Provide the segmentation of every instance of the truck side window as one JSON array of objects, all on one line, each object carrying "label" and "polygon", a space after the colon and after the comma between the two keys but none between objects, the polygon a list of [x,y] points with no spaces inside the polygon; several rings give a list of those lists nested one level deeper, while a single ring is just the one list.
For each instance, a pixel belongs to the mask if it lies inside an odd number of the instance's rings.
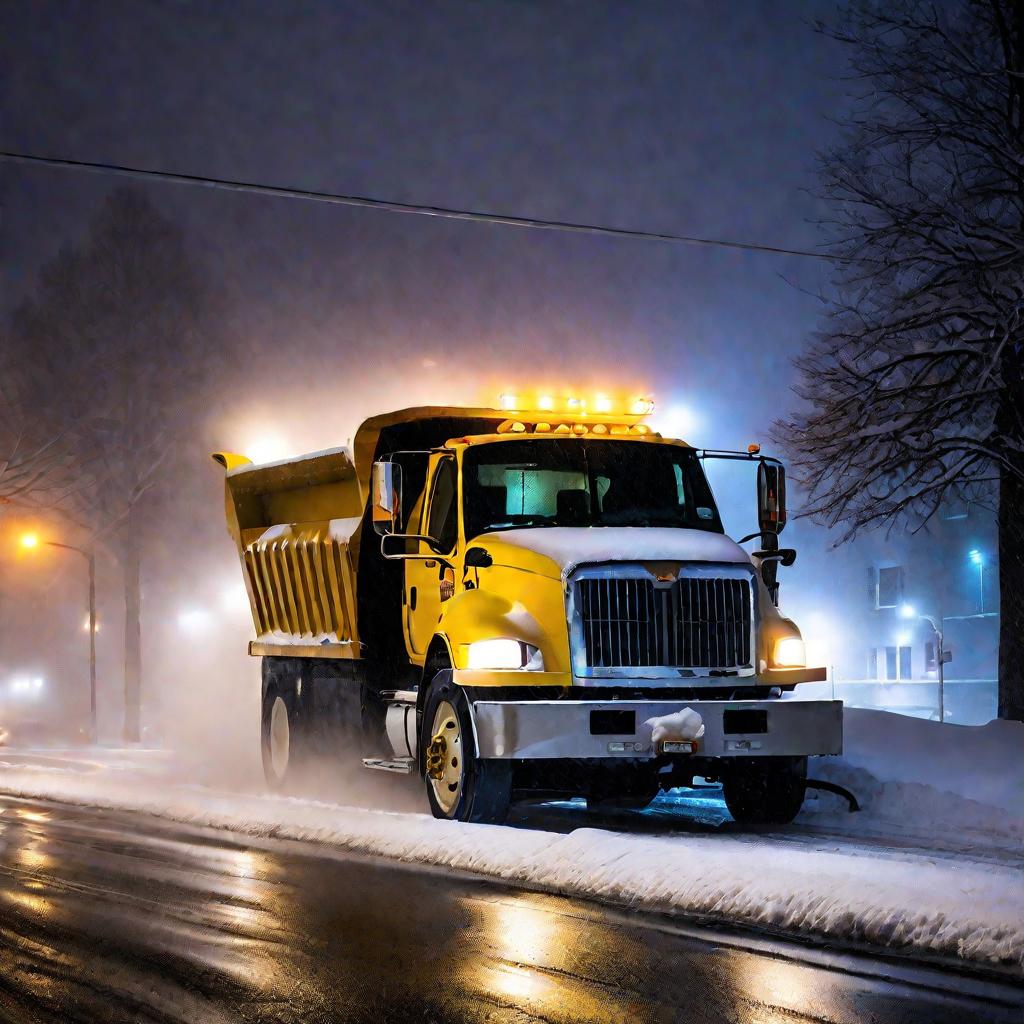
[{"label": "truck side window", "polygon": [[439,467],[435,476],[431,496],[427,534],[436,540],[446,553],[455,548],[457,536],[457,468],[454,459],[448,458]]}]

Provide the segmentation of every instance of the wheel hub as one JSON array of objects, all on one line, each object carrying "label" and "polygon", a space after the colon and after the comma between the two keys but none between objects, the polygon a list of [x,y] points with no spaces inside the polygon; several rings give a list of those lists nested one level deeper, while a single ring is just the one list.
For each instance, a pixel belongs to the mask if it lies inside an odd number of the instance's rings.
[{"label": "wheel hub", "polygon": [[443,733],[435,733],[428,748],[426,769],[429,778],[440,781],[443,777],[448,748],[446,739]]},{"label": "wheel hub", "polygon": [[425,768],[436,802],[446,814],[451,815],[460,800],[464,774],[461,730],[456,709],[447,701],[441,701],[437,708],[432,725],[431,739],[426,751]]}]

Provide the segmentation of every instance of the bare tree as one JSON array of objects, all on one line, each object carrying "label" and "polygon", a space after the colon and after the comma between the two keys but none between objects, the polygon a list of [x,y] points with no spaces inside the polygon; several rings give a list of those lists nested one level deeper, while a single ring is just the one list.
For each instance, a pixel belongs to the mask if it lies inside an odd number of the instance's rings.
[{"label": "bare tree", "polygon": [[999,715],[1024,720],[1024,304],[1024,0],[962,0],[942,5],[916,0],[864,0],[849,5],[839,26],[821,29],[845,45],[863,92],[840,143],[821,159],[824,193],[835,213],[828,225],[838,268],[825,322],[798,364],[803,411],[776,428],[811,496],[805,513],[845,529],[844,540],[862,528],[881,525],[919,528],[953,497],[998,502],[1001,617]]},{"label": "bare tree", "polygon": [[14,344],[22,361],[31,360],[45,371],[33,404],[60,425],[71,444],[77,478],[65,508],[69,515],[114,548],[123,569],[125,600],[125,739],[139,739],[141,698],[141,561],[148,523],[142,505],[157,485],[178,441],[195,436],[193,422],[203,414],[216,346],[208,344],[210,293],[205,279],[188,255],[182,233],[138,191],[121,188],[106,199],[81,247],[67,247],[42,271],[37,292],[14,313]]},{"label": "bare tree", "polygon": [[[7,358],[0,361],[0,505],[17,505],[37,508],[54,506],[61,502],[66,487],[73,484],[69,446],[61,426],[34,414],[28,399],[30,389],[26,386],[32,379],[32,367],[16,366]],[[10,346],[4,345],[5,351],[10,352]]]}]

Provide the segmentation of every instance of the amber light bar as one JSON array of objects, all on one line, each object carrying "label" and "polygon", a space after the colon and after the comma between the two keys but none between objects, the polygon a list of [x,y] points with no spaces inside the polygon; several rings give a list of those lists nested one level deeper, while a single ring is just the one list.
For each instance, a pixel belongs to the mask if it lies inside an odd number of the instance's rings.
[{"label": "amber light bar", "polygon": [[575,418],[593,414],[603,416],[614,415],[648,417],[654,410],[654,401],[648,397],[638,397],[618,402],[605,393],[598,393],[589,400],[573,395],[558,397],[551,393],[540,392],[531,399],[519,393],[506,392],[499,395],[499,407],[505,412],[558,412],[571,414]]},{"label": "amber light bar", "polygon": [[589,423],[575,422],[534,422],[509,419],[500,424],[497,433],[523,433],[571,435],[646,435],[657,436],[648,425],[640,423],[593,422]]}]

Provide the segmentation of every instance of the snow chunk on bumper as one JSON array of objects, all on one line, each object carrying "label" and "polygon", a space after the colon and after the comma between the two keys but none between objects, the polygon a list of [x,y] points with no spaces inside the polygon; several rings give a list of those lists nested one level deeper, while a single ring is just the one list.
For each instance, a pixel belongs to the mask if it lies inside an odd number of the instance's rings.
[{"label": "snow chunk on bumper", "polygon": [[699,739],[704,735],[705,729],[702,717],[699,713],[690,708],[684,708],[679,711],[666,715],[653,717],[645,721],[645,725],[652,730],[652,742],[656,744],[664,740],[685,741],[694,741]]}]

